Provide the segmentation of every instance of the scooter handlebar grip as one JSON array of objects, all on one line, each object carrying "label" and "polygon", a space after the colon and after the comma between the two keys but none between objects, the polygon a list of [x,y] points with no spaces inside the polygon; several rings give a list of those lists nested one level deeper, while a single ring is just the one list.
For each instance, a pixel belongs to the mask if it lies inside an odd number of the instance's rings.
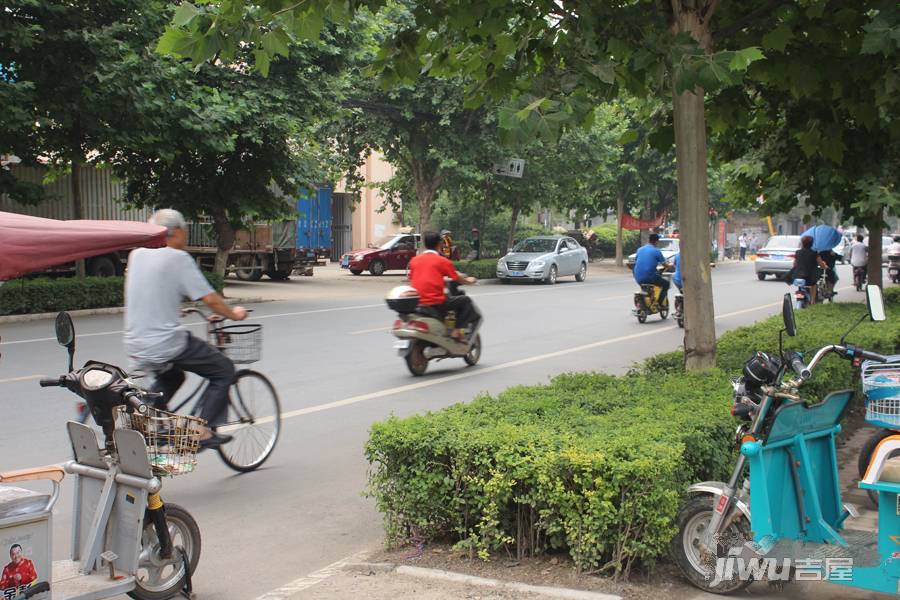
[{"label": "scooter handlebar grip", "polygon": [[811,372],[806,364],[802,360],[797,354],[791,359],[790,364],[794,371],[801,379],[806,380],[811,377]]},{"label": "scooter handlebar grip", "polygon": [[124,398],[128,405],[141,414],[146,414],[148,411],[148,405],[143,402],[142,401],[139,393],[132,391],[125,393]]},{"label": "scooter handlebar grip", "polygon": [[39,382],[40,387],[57,387],[62,386],[62,377],[58,378],[41,378]]},{"label": "scooter handlebar grip", "polygon": [[886,356],[876,353],[859,349],[856,350],[860,357],[864,359],[883,363],[890,362],[890,359]]}]

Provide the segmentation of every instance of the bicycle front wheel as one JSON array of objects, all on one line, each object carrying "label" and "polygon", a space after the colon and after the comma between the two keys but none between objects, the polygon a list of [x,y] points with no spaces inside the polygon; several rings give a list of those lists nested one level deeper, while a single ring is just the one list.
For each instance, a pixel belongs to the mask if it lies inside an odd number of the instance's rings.
[{"label": "bicycle front wheel", "polygon": [[274,387],[268,379],[260,373],[249,370],[242,370],[237,373],[234,381],[229,389],[229,404],[226,422],[217,427],[217,431],[233,436],[233,440],[218,447],[218,451],[223,461],[231,468],[240,472],[247,472],[255,470],[265,462],[272,452],[279,437],[281,426],[281,412],[280,403]]}]

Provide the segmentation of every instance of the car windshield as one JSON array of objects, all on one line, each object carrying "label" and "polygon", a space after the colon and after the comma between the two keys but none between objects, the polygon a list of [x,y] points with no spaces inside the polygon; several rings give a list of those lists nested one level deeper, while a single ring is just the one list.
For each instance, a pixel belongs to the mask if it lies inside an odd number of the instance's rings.
[{"label": "car windshield", "polygon": [[522,241],[515,245],[512,252],[533,253],[547,253],[555,251],[557,243],[557,240],[544,238],[531,238]]},{"label": "car windshield", "polygon": [[677,252],[679,249],[679,241],[676,239],[661,239],[657,244],[657,248],[662,251],[670,251]]},{"label": "car windshield", "polygon": [[392,247],[394,243],[401,236],[393,235],[385,236],[370,245],[370,247],[381,249],[388,249]]},{"label": "car windshield", "polygon": [[767,242],[765,246],[766,249],[775,248],[798,248],[800,245],[800,236],[772,236]]}]

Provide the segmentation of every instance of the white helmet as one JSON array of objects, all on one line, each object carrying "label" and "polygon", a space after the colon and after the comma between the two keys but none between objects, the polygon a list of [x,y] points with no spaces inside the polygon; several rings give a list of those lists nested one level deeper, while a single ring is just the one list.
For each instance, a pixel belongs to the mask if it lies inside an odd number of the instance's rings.
[{"label": "white helmet", "polygon": [[390,300],[418,297],[418,293],[414,287],[404,285],[392,288],[388,293],[386,298]]}]

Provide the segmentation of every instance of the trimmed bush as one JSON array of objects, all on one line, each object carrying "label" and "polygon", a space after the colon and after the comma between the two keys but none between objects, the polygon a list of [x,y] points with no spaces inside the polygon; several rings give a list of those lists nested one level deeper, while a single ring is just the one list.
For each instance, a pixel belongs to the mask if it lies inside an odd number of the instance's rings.
[{"label": "trimmed bush", "polygon": [[497,259],[481,259],[469,261],[455,261],[454,264],[457,270],[468,275],[473,276],[479,279],[491,279],[496,278]]},{"label": "trimmed bush", "polygon": [[[615,257],[616,233],[616,224],[608,223],[591,228],[598,235],[597,246],[602,253],[604,257],[609,258]],[[626,257],[630,254],[636,251],[640,243],[640,232],[633,230],[623,230],[623,256]]]},{"label": "trimmed bush", "polygon": [[[495,396],[485,395],[438,412],[401,419],[393,417],[372,427],[365,453],[371,466],[368,490],[384,516],[388,542],[449,537],[462,549],[486,559],[491,551],[514,547],[519,556],[550,549],[566,549],[579,569],[626,575],[633,564],[652,565],[664,554],[675,531],[674,519],[687,485],[693,481],[723,478],[732,467],[734,419],[729,414],[731,399],[730,376],[736,375],[753,349],[776,350],[780,316],[724,334],[720,340],[719,369],[698,373],[683,373],[680,353],[661,354],[622,378],[599,374],[568,374],[553,379],[548,385],[513,387]],[[808,349],[835,342],[864,309],[858,303],[807,308],[796,315],[801,335],[787,345]],[[888,323],[864,323],[851,337],[857,344],[876,351],[894,352],[900,342],[900,307],[891,306]],[[857,377],[846,362],[831,358],[816,370],[811,386],[815,392],[853,386]]]},{"label": "trimmed bush", "polygon": [[[23,314],[124,306],[124,277],[88,277],[81,279],[73,277],[61,277],[59,278],[45,278],[13,280],[0,285],[0,315]],[[221,292],[224,285],[223,277],[210,273],[204,273],[214,289]]]}]

